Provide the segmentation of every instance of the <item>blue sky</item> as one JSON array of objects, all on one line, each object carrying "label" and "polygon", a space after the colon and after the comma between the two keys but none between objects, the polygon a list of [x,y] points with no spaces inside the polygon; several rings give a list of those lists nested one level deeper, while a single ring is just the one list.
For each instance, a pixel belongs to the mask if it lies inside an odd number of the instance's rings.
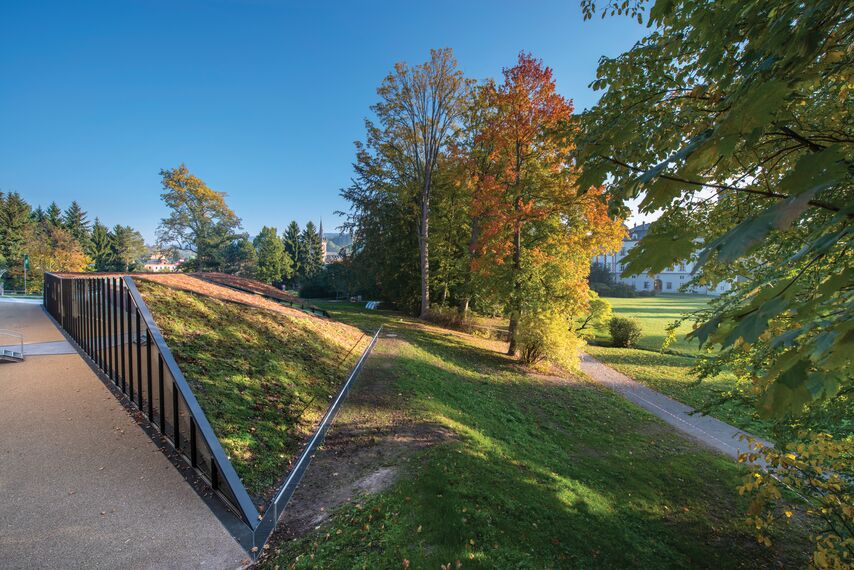
[{"label": "blue sky", "polygon": [[396,61],[422,62],[432,47],[452,47],[462,69],[470,78],[498,77],[521,50],[530,51],[554,69],[559,92],[573,100],[578,110],[594,105],[599,95],[588,88],[601,55],[617,56],[643,36],[645,28],[623,17],[583,22],[578,1],[532,2],[359,2],[189,1],[31,2],[0,1],[0,191],[18,191],[35,206],[55,200],[63,207],[74,199],[109,225],[120,223],[137,227],[150,242],[165,211],[160,200],[159,170],[183,163],[215,189],[229,193],[227,200],[253,235],[264,225],[283,227],[293,218],[302,223],[322,217],[327,232],[340,222],[332,213],[347,206],[337,193],[350,182],[353,141],[364,137],[363,121],[376,98],[375,89]]}]

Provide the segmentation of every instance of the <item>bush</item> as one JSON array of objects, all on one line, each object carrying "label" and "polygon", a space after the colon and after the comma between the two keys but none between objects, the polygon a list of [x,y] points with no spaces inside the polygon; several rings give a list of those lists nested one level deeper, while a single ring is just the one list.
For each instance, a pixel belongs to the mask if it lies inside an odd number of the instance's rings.
[{"label": "bush", "polygon": [[524,364],[534,367],[547,359],[553,363],[568,370],[576,370],[578,363],[578,352],[583,342],[574,333],[571,327],[570,319],[556,311],[547,310],[531,314],[526,314],[520,319],[518,331],[518,339],[521,359]]},{"label": "bush", "polygon": [[464,323],[464,315],[456,307],[452,307],[439,305],[432,305],[425,316],[425,320],[444,327],[453,328],[460,328]]},{"label": "bush", "polygon": [[637,291],[631,286],[624,283],[614,283],[610,284],[596,283],[591,283],[590,287],[602,297],[633,298],[641,295],[641,292]]},{"label": "bush", "polygon": [[641,331],[639,323],[633,319],[622,317],[613,317],[609,323],[609,330],[612,340],[613,347],[632,347],[637,343],[641,335]]}]

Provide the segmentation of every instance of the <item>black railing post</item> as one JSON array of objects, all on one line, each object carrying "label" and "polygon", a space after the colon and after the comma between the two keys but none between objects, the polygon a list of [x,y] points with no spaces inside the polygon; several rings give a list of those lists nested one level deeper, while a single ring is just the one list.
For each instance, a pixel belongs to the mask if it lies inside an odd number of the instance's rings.
[{"label": "black railing post", "polygon": [[138,391],[138,403],[141,410],[143,406],[142,370],[141,366],[142,352],[142,346],[140,318],[139,308],[135,307],[135,328],[136,338],[135,342],[136,356]]}]

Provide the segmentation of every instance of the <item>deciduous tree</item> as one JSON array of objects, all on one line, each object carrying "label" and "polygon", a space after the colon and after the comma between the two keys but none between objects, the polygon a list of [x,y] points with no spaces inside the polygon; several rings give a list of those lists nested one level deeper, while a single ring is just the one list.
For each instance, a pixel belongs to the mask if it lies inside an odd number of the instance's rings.
[{"label": "deciduous tree", "polygon": [[196,264],[199,271],[215,269],[221,264],[224,254],[224,248],[236,238],[235,232],[240,226],[240,220],[225,202],[225,193],[212,190],[200,179],[190,173],[186,166],[182,164],[178,167],[161,171],[163,191],[161,197],[170,211],[169,216],[161,220],[158,232],[158,237],[161,245],[191,251],[196,254]]},{"label": "deciduous tree", "polygon": [[403,62],[396,64],[393,72],[387,76],[378,90],[381,102],[372,107],[382,128],[382,136],[388,144],[393,145],[407,164],[398,174],[399,178],[407,180],[415,194],[419,214],[417,220],[421,289],[421,316],[427,315],[430,305],[430,279],[429,246],[430,204],[434,173],[440,154],[453,130],[455,122],[463,111],[467,85],[450,49],[431,50],[430,60],[413,68]]}]

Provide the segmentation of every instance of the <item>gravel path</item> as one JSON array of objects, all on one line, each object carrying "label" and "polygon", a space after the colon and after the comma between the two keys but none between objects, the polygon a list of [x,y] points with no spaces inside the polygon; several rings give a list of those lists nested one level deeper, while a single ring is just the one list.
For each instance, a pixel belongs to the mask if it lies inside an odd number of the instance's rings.
[{"label": "gravel path", "polygon": [[175,568],[233,569],[245,565],[249,557],[208,507],[77,353],[57,354],[66,341],[39,306],[3,304],[2,325],[27,332],[24,340],[38,338],[42,342],[26,345],[44,350],[41,356],[28,351],[24,362],[0,364],[0,569],[38,568],[136,569]]},{"label": "gravel path", "polygon": [[716,450],[735,459],[741,454],[750,451],[748,442],[740,439],[741,435],[747,435],[772,447],[772,443],[747,433],[731,425],[712,417],[699,414],[693,408],[653,390],[606,365],[587,354],[582,354],[581,369],[594,381],[618,392],[630,401],[660,418],[678,430],[687,434]]}]

